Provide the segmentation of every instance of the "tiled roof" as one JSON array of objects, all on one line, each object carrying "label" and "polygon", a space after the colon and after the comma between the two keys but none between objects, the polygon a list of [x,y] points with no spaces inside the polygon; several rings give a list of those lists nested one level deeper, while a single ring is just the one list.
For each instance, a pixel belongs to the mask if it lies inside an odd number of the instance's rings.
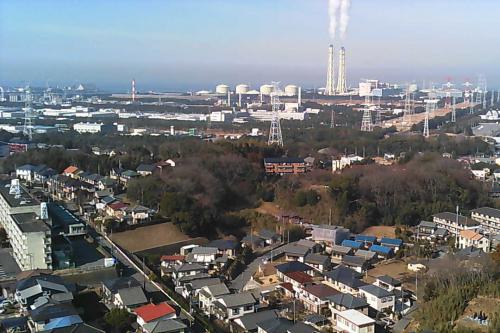
[{"label": "tiled roof", "polygon": [[334,295],[340,292],[337,290],[324,284],[317,284],[315,285],[310,285],[305,287],[304,290],[305,291],[321,299]]},{"label": "tiled roof", "polygon": [[152,304],[148,304],[135,309],[135,313],[145,321],[143,322],[149,322],[171,314],[175,314],[176,313],[175,309],[166,303],[161,303],[157,305]]},{"label": "tiled roof", "polygon": [[64,169],[63,173],[67,173],[72,174],[78,171],[79,169],[75,166],[69,166],[65,169]]},{"label": "tiled roof", "polygon": [[311,283],[312,281],[312,277],[306,273],[299,271],[295,272],[289,272],[284,274],[284,275],[297,282],[300,284]]},{"label": "tiled roof", "polygon": [[463,230],[461,231],[460,232],[460,236],[467,239],[475,241],[479,240],[484,237],[484,236],[472,230]]}]

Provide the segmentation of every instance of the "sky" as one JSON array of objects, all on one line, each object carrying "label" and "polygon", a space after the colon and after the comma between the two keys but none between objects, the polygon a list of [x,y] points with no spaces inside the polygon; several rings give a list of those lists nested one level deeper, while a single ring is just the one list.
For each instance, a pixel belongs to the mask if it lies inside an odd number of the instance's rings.
[{"label": "sky", "polygon": [[328,33],[328,0],[147,0],[80,0],[0,0],[0,85],[7,86],[32,84],[37,86],[94,83],[103,90],[129,90],[131,78],[135,78],[138,91],[148,91],[213,89],[217,83],[231,84],[246,83],[256,88],[261,84],[276,81],[310,87],[322,87],[325,83],[328,44],[345,45],[348,85],[355,87],[360,79],[371,78],[400,83],[415,82],[419,85],[444,82],[449,78],[458,85],[468,80],[477,81],[477,75],[485,75],[489,87],[500,87],[500,0],[351,0],[349,27],[344,39],[337,38],[332,41]]}]

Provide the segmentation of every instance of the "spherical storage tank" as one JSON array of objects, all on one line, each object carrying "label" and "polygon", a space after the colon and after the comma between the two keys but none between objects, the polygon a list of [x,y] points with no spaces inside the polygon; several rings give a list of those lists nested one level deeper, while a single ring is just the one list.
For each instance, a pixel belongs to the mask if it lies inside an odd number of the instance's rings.
[{"label": "spherical storage tank", "polygon": [[249,90],[249,86],[245,84],[240,84],[236,86],[235,90],[237,94],[246,94]]},{"label": "spherical storage tank", "polygon": [[274,87],[273,85],[265,84],[260,87],[260,93],[264,95],[269,95],[274,91]]},{"label": "spherical storage tank", "polygon": [[287,85],[284,90],[285,91],[285,95],[290,96],[294,96],[298,95],[298,87],[295,85]]},{"label": "spherical storage tank", "polygon": [[224,84],[220,84],[216,86],[216,93],[219,94],[227,94],[229,90],[229,86]]}]

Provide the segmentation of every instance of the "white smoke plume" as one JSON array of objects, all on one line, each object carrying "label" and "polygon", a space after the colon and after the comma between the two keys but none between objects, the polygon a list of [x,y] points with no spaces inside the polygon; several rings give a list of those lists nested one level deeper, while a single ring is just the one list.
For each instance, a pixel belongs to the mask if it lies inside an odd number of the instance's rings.
[{"label": "white smoke plume", "polygon": [[329,21],[329,30],[330,38],[332,41],[336,39],[335,38],[337,30],[337,20],[338,12],[340,8],[342,0],[329,0],[329,6],[328,10],[330,23]]},{"label": "white smoke plume", "polygon": [[349,0],[343,0],[341,1],[340,12],[340,24],[339,31],[341,40],[342,39],[344,39],[347,30],[349,19],[349,11],[351,3],[351,1]]},{"label": "white smoke plume", "polygon": [[349,19],[349,12],[351,1],[349,0],[329,0],[329,6],[328,10],[329,16],[329,33],[331,41],[335,40],[337,33],[337,28],[341,39],[343,39],[347,30]]}]

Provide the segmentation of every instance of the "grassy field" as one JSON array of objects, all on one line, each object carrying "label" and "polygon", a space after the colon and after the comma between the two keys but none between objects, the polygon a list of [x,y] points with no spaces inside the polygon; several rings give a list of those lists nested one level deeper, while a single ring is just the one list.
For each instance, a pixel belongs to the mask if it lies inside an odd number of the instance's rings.
[{"label": "grassy field", "polygon": [[183,233],[181,231],[178,227],[171,223],[162,223],[160,224],[153,225],[137,228],[138,229],[112,234],[112,240],[114,241],[120,246],[130,252],[137,252],[158,247],[166,246],[175,243],[192,239]]}]

